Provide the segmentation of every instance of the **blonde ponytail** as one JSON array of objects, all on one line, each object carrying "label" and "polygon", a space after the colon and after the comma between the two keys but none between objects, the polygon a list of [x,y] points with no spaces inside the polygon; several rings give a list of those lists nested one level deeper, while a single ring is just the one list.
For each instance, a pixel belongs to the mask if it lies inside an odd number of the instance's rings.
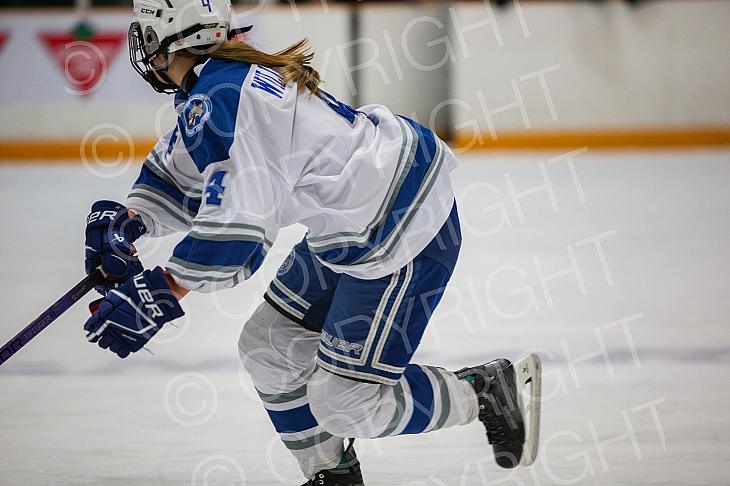
[{"label": "blonde ponytail", "polygon": [[308,41],[304,39],[274,54],[265,53],[242,41],[226,41],[219,45],[207,55],[211,58],[255,64],[274,69],[281,73],[286,83],[295,82],[300,90],[306,87],[314,94],[318,93],[321,80],[319,72],[310,65],[314,55],[309,49]]}]

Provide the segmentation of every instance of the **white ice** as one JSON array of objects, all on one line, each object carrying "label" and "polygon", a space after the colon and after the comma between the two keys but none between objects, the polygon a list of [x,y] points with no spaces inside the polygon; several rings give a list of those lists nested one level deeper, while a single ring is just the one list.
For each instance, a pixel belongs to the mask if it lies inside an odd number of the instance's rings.
[{"label": "white ice", "polygon": [[[574,174],[559,152],[469,154],[454,176],[466,242],[450,288],[425,337],[414,361],[456,368],[501,356],[515,358],[528,352],[540,352],[544,362],[542,450],[535,467],[506,473],[494,464],[480,424],[421,435],[357,443],[367,485],[432,486],[587,484],[596,485],[663,484],[730,484],[730,396],[728,375],[730,356],[730,151],[693,150],[681,152],[590,152],[574,154]],[[183,302],[189,316],[176,328],[168,328],[149,345],[154,354],[142,352],[125,361],[85,342],[82,330],[89,295],[0,368],[0,485],[299,485],[302,481],[295,464],[277,438],[238,360],[236,343],[242,324],[261,300],[263,288],[303,230],[292,227],[281,234],[263,269],[249,282],[216,295],[194,295]],[[139,166],[88,167],[75,164],[0,167],[0,203],[3,210],[0,277],[0,342],[9,339],[83,276],[83,225],[90,203],[99,198],[122,199]],[[163,264],[175,238],[139,244],[144,263]]]}]

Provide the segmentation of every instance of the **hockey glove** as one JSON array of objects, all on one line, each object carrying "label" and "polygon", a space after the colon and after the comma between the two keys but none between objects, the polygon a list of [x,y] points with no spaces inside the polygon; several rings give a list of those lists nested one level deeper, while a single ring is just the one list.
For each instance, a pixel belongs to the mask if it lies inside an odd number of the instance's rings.
[{"label": "hockey glove", "polygon": [[99,266],[106,277],[106,282],[96,288],[104,296],[110,288],[114,288],[131,276],[142,272],[143,268],[136,255],[136,250],[132,243],[147,231],[139,216],[130,218],[126,207],[116,202],[102,200],[94,203],[87,219],[85,246],[85,270],[88,275]]},{"label": "hockey glove", "polygon": [[97,344],[102,348],[109,349],[120,357],[125,358],[131,353],[138,351],[167,323],[184,315],[183,311],[168,284],[162,269],[158,267],[152,270],[147,270],[131,278],[114,289],[110,290],[105,298],[101,300],[93,315],[84,325],[88,340]]}]

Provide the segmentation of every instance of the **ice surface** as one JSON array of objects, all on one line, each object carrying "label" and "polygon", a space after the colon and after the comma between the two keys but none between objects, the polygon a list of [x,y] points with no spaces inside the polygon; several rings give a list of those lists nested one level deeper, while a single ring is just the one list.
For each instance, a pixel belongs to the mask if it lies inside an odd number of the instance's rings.
[{"label": "ice surface", "polygon": [[[418,436],[358,442],[367,485],[430,486],[589,484],[730,484],[730,392],[727,385],[730,359],[730,151],[695,150],[684,152],[588,152],[575,155],[575,174],[558,152],[467,155],[454,176],[466,242],[450,288],[416,356],[416,362],[452,367],[538,351],[544,361],[543,448],[535,467],[508,473],[495,467],[480,424]],[[150,345],[154,355],[143,352],[124,362],[85,342],[81,328],[87,314],[83,304],[73,308],[0,369],[0,428],[0,484],[5,485],[243,485],[301,485],[296,465],[281,445],[238,362],[236,342],[243,323],[260,301],[262,290],[303,230],[294,227],[282,232],[264,267],[251,281],[217,295],[193,295],[184,302],[189,317]],[[123,198],[138,168],[87,168],[81,165],[33,165],[0,167],[0,202],[5,211],[0,248],[3,264],[0,268],[0,340],[7,340],[82,277],[83,218],[96,198]],[[146,265],[164,263],[175,239],[139,244]],[[539,278],[571,268],[573,272],[551,279]]]}]

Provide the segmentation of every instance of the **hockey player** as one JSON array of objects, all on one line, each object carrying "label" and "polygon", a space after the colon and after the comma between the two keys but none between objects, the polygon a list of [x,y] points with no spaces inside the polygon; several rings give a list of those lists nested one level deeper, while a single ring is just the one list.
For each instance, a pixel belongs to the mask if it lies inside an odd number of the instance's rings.
[{"label": "hockey player", "polygon": [[[351,440],[422,433],[481,420],[500,466],[509,468],[534,462],[537,443],[539,360],[530,356],[516,367],[502,359],[452,372],[410,361],[453,272],[462,239],[449,173],[457,164],[454,153],[430,130],[377,104],[354,109],[322,90],[304,41],[275,54],[266,54],[244,42],[230,39],[245,29],[232,29],[230,0],[135,0],[129,43],[131,64],[156,91],[176,94],[177,124],[153,147],[124,205],[108,200],[93,204],[86,229],[86,271],[100,267],[108,278],[94,312],[84,328],[90,341],[124,358],[141,349],[167,323],[183,315],[179,302],[189,291],[210,292],[238,285],[260,267],[280,228],[301,222],[309,230],[304,240],[293,248],[264,295],[264,300],[243,328],[239,344],[240,356],[281,439],[299,463],[309,485],[363,485],[360,467]],[[143,270],[132,245],[138,237],[157,237],[175,232],[184,233],[164,268]],[[533,392],[526,401],[519,393],[522,387]]]}]

